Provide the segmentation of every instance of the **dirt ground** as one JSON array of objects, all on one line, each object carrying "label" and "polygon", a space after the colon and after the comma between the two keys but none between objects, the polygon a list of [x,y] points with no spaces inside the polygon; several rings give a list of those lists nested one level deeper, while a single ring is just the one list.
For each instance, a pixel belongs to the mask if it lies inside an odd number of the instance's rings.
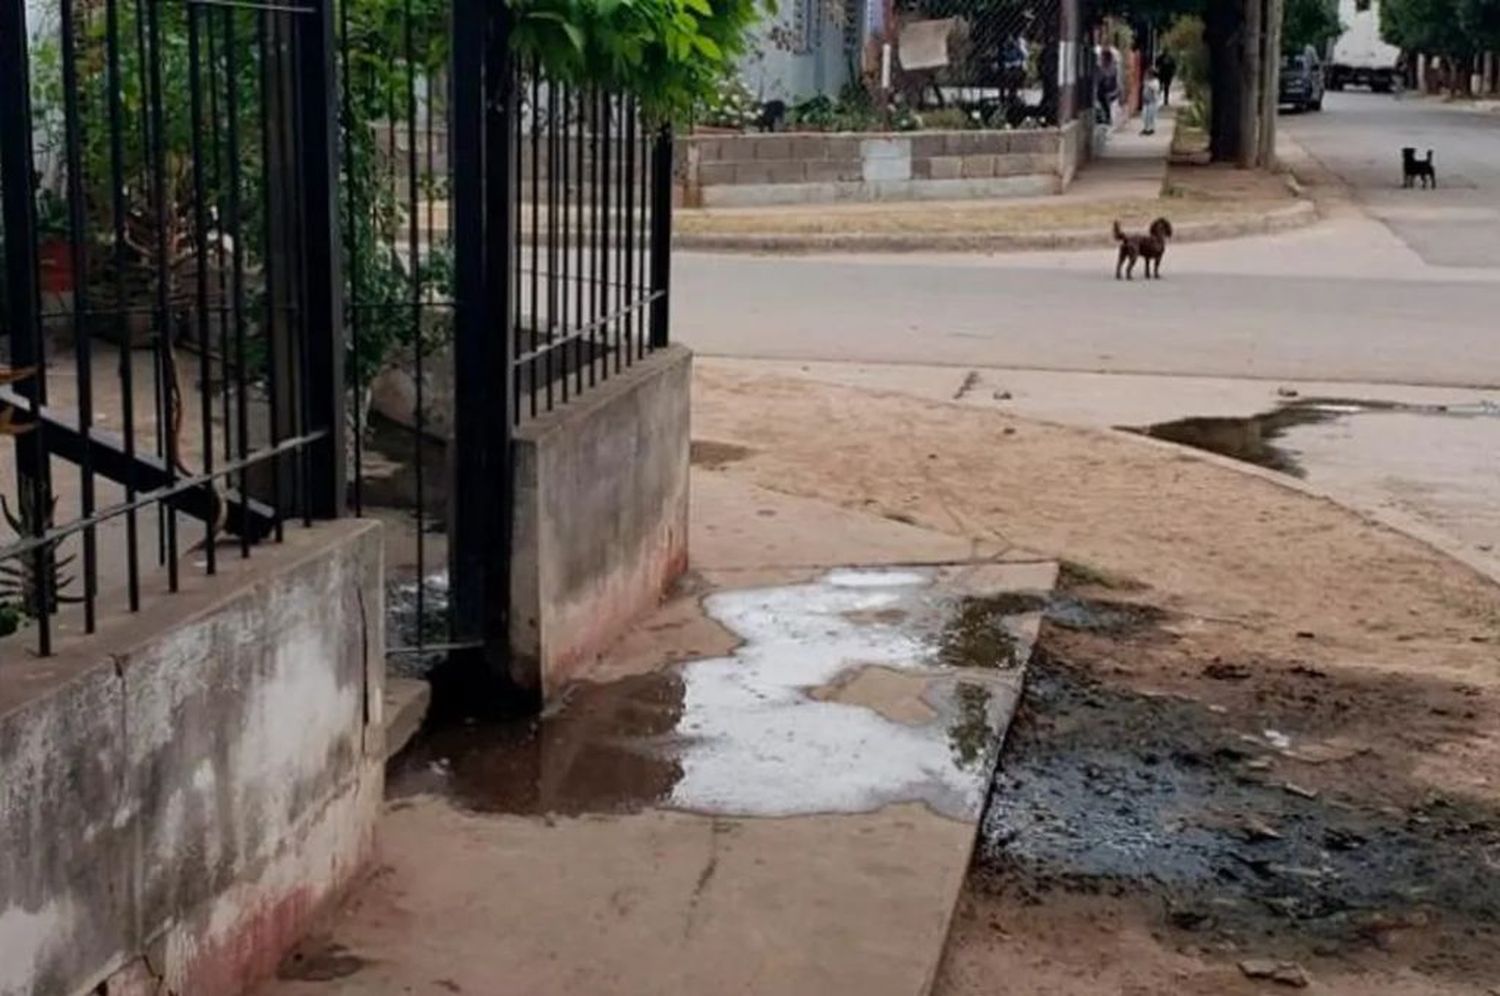
[{"label": "dirt ground", "polygon": [[[1067,560],[1068,593],[1052,607],[937,987],[939,994],[1186,994],[1278,992],[1304,982],[1308,992],[1376,996],[1500,993],[1500,713],[1500,587],[1411,539],[1363,521],[1343,509],[1165,447],[1118,435],[1040,425],[999,414],[899,396],[709,369],[696,382],[695,437],[746,448],[718,470],[767,487]],[[1246,970],[1279,974],[1284,981],[1246,978]]]},{"label": "dirt ground", "polygon": [[854,232],[876,234],[1006,234],[1045,231],[1073,231],[1108,227],[1117,218],[1130,225],[1141,225],[1166,212],[1177,222],[1235,219],[1261,215],[1292,203],[1290,197],[1271,191],[1256,191],[1243,197],[1223,197],[1186,185],[1170,197],[1034,202],[1019,201],[1001,204],[933,203],[850,205],[816,207],[696,210],[684,210],[674,214],[674,225],[684,234],[838,234]]}]

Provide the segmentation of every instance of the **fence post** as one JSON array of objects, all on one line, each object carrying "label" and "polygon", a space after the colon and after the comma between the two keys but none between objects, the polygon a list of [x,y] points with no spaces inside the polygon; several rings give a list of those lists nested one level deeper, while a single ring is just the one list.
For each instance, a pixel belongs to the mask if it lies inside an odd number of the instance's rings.
[{"label": "fence post", "polygon": [[650,346],[654,349],[663,348],[669,344],[669,316],[674,144],[670,126],[663,126],[656,136],[652,158],[652,192],[650,286],[653,297],[650,310]]},{"label": "fence post", "polygon": [[334,518],[344,513],[347,470],[345,408],[347,401],[343,307],[344,288],[338,203],[337,80],[335,65],[334,0],[311,0],[309,11],[298,15],[297,56],[300,181],[303,195],[304,326],[307,423],[303,431],[326,430],[326,434],[307,448],[308,513],[315,518]]},{"label": "fence post", "polygon": [[[32,149],[32,131],[25,0],[0,0],[0,186],[4,186],[0,207],[0,227],[4,230],[6,311],[5,320],[9,324],[10,364],[13,368],[36,367],[36,374],[17,383],[16,392],[34,413],[47,401],[38,291],[37,230]],[[35,536],[43,534],[51,491],[43,424],[15,440],[17,488],[29,493]],[[44,546],[28,556],[34,576],[43,579],[34,592],[34,610],[38,625],[38,651],[44,656],[51,653],[50,554]],[[19,505],[22,494],[13,495]]]},{"label": "fence post", "polygon": [[455,0],[453,13],[451,143],[455,268],[455,407],[449,557],[453,642],[478,646],[454,661],[458,689],[482,697],[466,705],[495,708],[508,684],[512,482],[512,282],[512,138],[517,126],[514,110],[514,67],[508,45],[508,25],[503,5],[486,0]]}]

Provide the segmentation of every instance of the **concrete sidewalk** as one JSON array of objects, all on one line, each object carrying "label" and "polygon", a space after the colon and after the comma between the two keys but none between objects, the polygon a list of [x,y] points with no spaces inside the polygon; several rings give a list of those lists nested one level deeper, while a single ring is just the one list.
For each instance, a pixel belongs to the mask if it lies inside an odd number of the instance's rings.
[{"label": "concrete sidewalk", "polygon": [[693,582],[622,644],[558,711],[515,730],[448,730],[419,743],[393,770],[381,835],[381,869],[329,926],[287,962],[270,995],[476,992],[482,994],[856,993],[919,996],[935,978],[999,752],[1040,622],[1038,594],[1052,589],[1057,566],[1026,554],[740,483],[719,470],[749,455],[738,448],[708,445],[695,452]]}]

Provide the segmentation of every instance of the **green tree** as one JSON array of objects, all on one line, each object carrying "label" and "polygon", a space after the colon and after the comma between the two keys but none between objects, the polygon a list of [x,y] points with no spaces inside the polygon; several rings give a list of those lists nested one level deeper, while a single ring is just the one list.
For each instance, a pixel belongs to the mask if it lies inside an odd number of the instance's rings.
[{"label": "green tree", "polygon": [[1336,0],[1286,0],[1283,13],[1282,52],[1298,52],[1309,46],[1321,52],[1342,32],[1343,27],[1339,18]]}]

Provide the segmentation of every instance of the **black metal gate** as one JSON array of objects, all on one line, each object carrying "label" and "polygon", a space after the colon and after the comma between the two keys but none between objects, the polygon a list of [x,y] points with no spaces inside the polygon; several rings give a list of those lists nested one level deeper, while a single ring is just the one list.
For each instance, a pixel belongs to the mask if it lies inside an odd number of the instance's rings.
[{"label": "black metal gate", "polygon": [[0,537],[0,640],[7,619],[34,635],[29,648],[46,655],[58,633],[91,632],[101,611],[134,611],[157,593],[176,591],[181,570],[215,571],[222,556],[245,556],[289,525],[352,511],[384,519],[395,616],[389,640],[398,666],[422,669],[456,651],[491,676],[502,672],[507,639],[512,436],[518,427],[589,390],[666,343],[672,151],[668,130],[645,122],[630,97],[552,81],[512,52],[504,4],[480,0],[0,0],[0,216],[5,278],[0,296],[0,432],[14,436],[15,457],[0,468],[14,535]]},{"label": "black metal gate", "polygon": [[[491,676],[502,674],[508,635],[511,451],[514,429],[589,390],[667,343],[672,149],[668,130],[647,125],[630,97],[556,82],[512,52],[506,7],[483,0],[453,0],[450,52],[427,68],[446,77],[419,79],[420,34],[408,42],[406,107],[381,140],[391,172],[374,190],[398,189],[404,198],[402,238],[412,265],[400,300],[374,301],[363,286],[352,286],[355,343],[368,333],[359,323],[406,305],[399,370],[388,366],[376,376],[411,387],[400,408],[411,408],[391,443],[390,409],[375,412],[376,434],[354,433],[405,453],[412,467],[400,529],[412,536],[396,557],[399,656],[424,669],[446,652],[484,661]],[[361,449],[354,503],[372,513],[368,453]],[[369,269],[351,252],[353,275]],[[451,205],[451,211],[433,210],[433,200]]]},{"label": "black metal gate", "polygon": [[0,418],[15,442],[14,461],[0,475],[10,536],[0,543],[0,609],[6,629],[32,628],[36,652],[49,654],[55,632],[92,632],[102,609],[136,610],[156,591],[177,591],[183,567],[214,573],[227,541],[244,557],[261,540],[281,537],[287,520],[330,517],[342,508],[343,351],[330,331],[341,325],[332,113],[332,6],[325,0],[286,5],[207,0],[57,0],[48,4],[0,0],[0,181],[3,203],[5,385],[0,388]]}]

